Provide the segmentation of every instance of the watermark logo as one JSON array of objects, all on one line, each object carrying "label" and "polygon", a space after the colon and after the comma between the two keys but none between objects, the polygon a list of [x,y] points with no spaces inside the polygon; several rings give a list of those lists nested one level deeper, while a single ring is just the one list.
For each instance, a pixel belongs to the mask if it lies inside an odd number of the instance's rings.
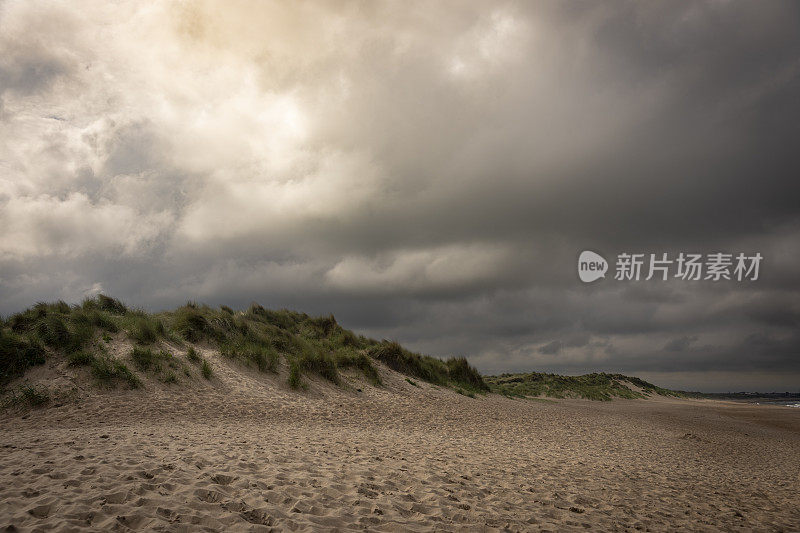
[{"label": "watermark logo", "polygon": [[[758,281],[763,256],[759,252],[749,255],[742,253],[735,254],[719,252],[706,254],[680,252],[676,257],[665,254],[626,253],[619,253],[616,259],[614,280],[619,281],[635,281],[657,279],[664,281],[671,279],[679,279],[685,281]],[[582,282],[589,283],[604,277],[609,265],[603,257],[593,251],[582,251],[578,261],[578,273]]]},{"label": "watermark logo", "polygon": [[586,283],[592,282],[604,277],[608,269],[608,263],[602,256],[589,250],[581,252],[578,261],[578,274],[581,280]]}]

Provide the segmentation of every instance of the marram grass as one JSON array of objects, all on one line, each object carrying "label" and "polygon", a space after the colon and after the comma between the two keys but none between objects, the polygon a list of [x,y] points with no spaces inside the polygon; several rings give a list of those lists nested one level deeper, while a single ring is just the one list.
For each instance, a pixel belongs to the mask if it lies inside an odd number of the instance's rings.
[{"label": "marram grass", "polygon": [[[171,311],[151,313],[131,308],[120,301],[105,295],[99,295],[74,306],[63,302],[41,303],[0,322],[0,385],[24,374],[28,368],[44,363],[49,356],[60,353],[66,356],[70,365],[90,367],[97,381],[106,386],[124,384],[134,389],[142,384],[137,373],[154,373],[163,383],[177,383],[179,372],[190,375],[177,356],[162,348],[161,340],[187,346],[185,359],[200,366],[200,374],[208,380],[213,376],[212,367],[193,345],[209,345],[230,359],[264,372],[275,373],[283,361],[289,369],[288,382],[294,388],[306,388],[305,375],[317,375],[337,385],[342,384],[340,372],[351,369],[361,373],[376,386],[383,384],[374,363],[377,359],[393,369],[424,381],[468,392],[486,392],[490,389],[479,373],[463,358],[440,359],[412,352],[392,341],[369,339],[342,328],[332,315],[318,317],[287,310],[269,310],[255,303],[245,310],[236,311],[226,306],[215,308],[192,302]],[[107,355],[103,346],[114,335],[123,334],[134,343],[127,363]]]}]

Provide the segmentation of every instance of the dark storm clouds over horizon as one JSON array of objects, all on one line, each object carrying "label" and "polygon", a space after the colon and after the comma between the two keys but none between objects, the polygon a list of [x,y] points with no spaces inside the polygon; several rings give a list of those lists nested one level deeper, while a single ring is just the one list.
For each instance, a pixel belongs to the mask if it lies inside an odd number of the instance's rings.
[{"label": "dark storm clouds over horizon", "polygon": [[[484,372],[535,370],[576,373],[605,370],[635,374],[665,386],[704,390],[797,390],[800,385],[800,156],[800,7],[797,3],[545,2],[274,4],[243,2],[72,4],[0,1],[0,313],[9,314],[42,299],[76,301],[99,290],[154,311],[192,300],[245,308],[251,301],[318,314],[334,313],[343,326],[435,355],[465,355]],[[613,281],[582,284],[575,273],[577,256],[584,249],[597,250],[612,262],[618,253],[759,252],[764,256],[759,281]]]}]

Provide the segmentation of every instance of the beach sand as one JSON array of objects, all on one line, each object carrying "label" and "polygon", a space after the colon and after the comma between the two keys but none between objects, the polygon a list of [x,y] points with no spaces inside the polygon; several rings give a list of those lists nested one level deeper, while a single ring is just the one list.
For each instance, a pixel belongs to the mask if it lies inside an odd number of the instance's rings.
[{"label": "beach sand", "polygon": [[262,530],[311,531],[338,530],[411,531],[727,530],[800,530],[800,409],[700,400],[534,401],[488,395],[471,398],[425,384],[415,386],[382,367],[385,386],[378,389],[354,378],[342,389],[313,379],[308,392],[291,391],[284,378],[240,370],[213,359],[217,378],[188,385],[147,384],[145,390],[96,392],[90,388],[59,406],[0,414],[0,527],[21,530],[117,530],[199,531]]}]

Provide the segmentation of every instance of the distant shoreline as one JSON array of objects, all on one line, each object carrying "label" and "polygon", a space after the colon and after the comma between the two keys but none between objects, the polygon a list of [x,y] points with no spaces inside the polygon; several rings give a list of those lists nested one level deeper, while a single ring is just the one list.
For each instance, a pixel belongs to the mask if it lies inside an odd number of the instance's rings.
[{"label": "distant shoreline", "polygon": [[733,393],[696,393],[684,392],[685,395],[711,399],[739,401],[747,403],[761,402],[762,403],[799,402],[800,402],[800,393],[749,393],[745,392]]}]

